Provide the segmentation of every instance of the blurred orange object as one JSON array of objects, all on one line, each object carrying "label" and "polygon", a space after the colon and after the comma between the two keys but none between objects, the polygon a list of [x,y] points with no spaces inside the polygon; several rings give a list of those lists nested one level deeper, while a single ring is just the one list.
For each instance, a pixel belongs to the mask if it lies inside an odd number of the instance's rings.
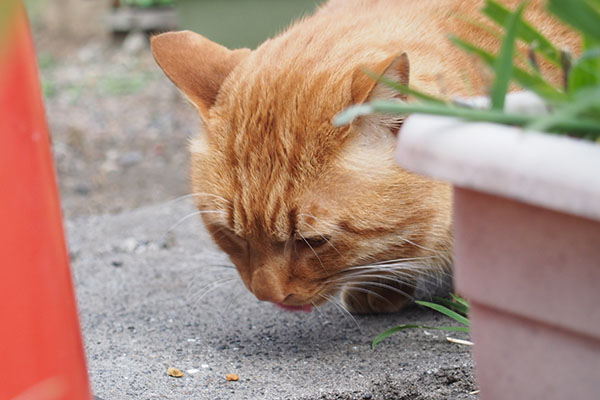
[{"label": "blurred orange object", "polygon": [[36,60],[25,11],[21,4],[16,4],[8,18],[4,14],[0,34],[0,261],[0,400],[82,400],[91,399],[85,360],[61,219],[61,214],[48,135],[40,89]]}]

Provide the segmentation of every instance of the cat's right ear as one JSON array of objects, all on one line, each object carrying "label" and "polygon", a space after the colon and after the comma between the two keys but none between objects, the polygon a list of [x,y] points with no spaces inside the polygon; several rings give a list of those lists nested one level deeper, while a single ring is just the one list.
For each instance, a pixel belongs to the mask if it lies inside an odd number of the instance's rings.
[{"label": "cat's right ear", "polygon": [[351,95],[353,104],[359,104],[366,101],[387,99],[388,100],[393,98],[397,99],[406,100],[406,96],[397,92],[385,84],[368,75],[367,71],[373,74],[401,84],[405,86],[409,85],[410,65],[407,53],[404,52],[399,55],[392,56],[374,65],[364,66],[356,70],[353,75],[353,80],[351,90]]},{"label": "cat's right ear", "polygon": [[236,65],[251,53],[249,49],[230,50],[200,35],[190,31],[181,31],[164,33],[153,37],[151,41],[151,47],[154,58],[160,67],[171,80],[198,109],[203,119],[207,118],[209,110],[215,102],[218,93],[223,82]]}]

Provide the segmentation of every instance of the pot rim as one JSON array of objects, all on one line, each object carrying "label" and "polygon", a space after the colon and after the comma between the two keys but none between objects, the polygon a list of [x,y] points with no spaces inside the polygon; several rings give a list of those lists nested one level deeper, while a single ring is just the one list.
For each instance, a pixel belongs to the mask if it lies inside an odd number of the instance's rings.
[{"label": "pot rim", "polygon": [[511,198],[531,204],[600,221],[600,145],[578,139],[525,130],[521,128],[490,123],[468,122],[453,118],[416,114],[407,118],[398,136],[396,155],[397,162],[405,169],[462,187]]}]

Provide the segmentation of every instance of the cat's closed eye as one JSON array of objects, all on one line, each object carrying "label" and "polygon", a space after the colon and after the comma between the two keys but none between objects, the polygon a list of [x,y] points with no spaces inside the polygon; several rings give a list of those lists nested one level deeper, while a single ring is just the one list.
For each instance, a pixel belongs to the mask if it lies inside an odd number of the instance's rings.
[{"label": "cat's closed eye", "polygon": [[327,236],[317,236],[313,237],[308,237],[304,238],[296,239],[296,247],[307,247],[313,249],[313,250],[321,247],[330,242],[330,238]]},{"label": "cat's closed eye", "polygon": [[227,253],[234,254],[240,254],[246,251],[248,244],[246,240],[234,232],[230,229],[226,227],[212,227],[214,237],[218,243]]}]

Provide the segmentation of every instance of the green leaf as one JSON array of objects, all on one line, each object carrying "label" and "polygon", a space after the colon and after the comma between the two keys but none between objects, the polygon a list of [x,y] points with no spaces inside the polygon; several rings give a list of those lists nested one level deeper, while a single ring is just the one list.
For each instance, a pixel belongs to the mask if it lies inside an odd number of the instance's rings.
[{"label": "green leaf", "polygon": [[[465,119],[472,121],[486,121],[521,126],[529,123],[536,118],[530,115],[520,114],[508,114],[498,110],[484,110],[461,107],[457,107],[446,105],[405,103],[397,101],[374,101],[360,106],[367,106],[372,112],[376,112],[405,115],[403,114],[419,113],[455,117]],[[342,113],[350,112],[354,107],[350,107]]]},{"label": "green leaf", "polygon": [[564,22],[585,34],[590,36],[594,40],[600,40],[600,12],[586,1],[582,0],[548,0],[548,10]]},{"label": "green leaf", "polygon": [[[430,104],[419,104],[405,103],[397,101],[375,101],[370,103],[354,107],[368,107],[371,112],[378,112],[404,115],[414,113],[448,116],[459,118],[471,121],[491,122],[509,125],[524,126],[529,125],[541,117],[528,114],[510,114],[497,110],[480,110],[461,107],[454,107],[446,105]],[[559,121],[550,128],[548,132],[557,132],[568,133],[575,136],[583,136],[591,133],[596,137],[600,132],[600,124],[596,120],[588,118],[579,117],[566,120]],[[349,107],[339,115],[352,111],[353,107]]]},{"label": "green leaf", "polygon": [[470,326],[469,319],[461,315],[456,312],[449,309],[442,305],[430,302],[422,301],[416,301],[417,304],[430,308],[443,314],[468,327]]},{"label": "green leaf", "polygon": [[469,332],[469,327],[455,327],[451,326],[433,327],[423,325],[407,324],[403,325],[397,326],[389,329],[385,331],[376,337],[373,341],[371,346],[374,349],[376,345],[386,338],[399,331],[409,329],[425,329],[446,331],[463,332]]},{"label": "green leaf", "polygon": [[[528,129],[546,131],[551,129],[558,124],[571,120],[576,120],[587,111],[593,109],[600,110],[600,87],[596,86],[581,90],[575,94],[571,102],[565,105],[551,114],[540,118],[528,125]],[[596,111],[596,131],[600,130],[600,116]]]},{"label": "green leaf", "polygon": [[589,4],[592,6],[596,8],[596,9],[600,9],[600,0],[589,0],[588,3],[592,3],[593,4]]},{"label": "green leaf", "polygon": [[455,301],[450,300],[443,298],[438,297],[434,297],[434,300],[439,304],[446,306],[446,307],[459,313],[462,315],[467,316],[468,312],[468,307],[462,304]]},{"label": "green leaf", "polygon": [[585,51],[581,56],[574,64],[571,69],[569,76],[568,84],[569,92],[572,93],[576,92],[581,89],[592,86],[596,86],[600,85],[600,48],[596,48]]},{"label": "green leaf", "polygon": [[373,79],[383,83],[383,84],[396,90],[401,93],[412,96],[418,99],[423,100],[428,102],[444,104],[446,102],[425,93],[409,87],[398,82],[392,80],[369,70],[362,71],[367,75]]},{"label": "green leaf", "polygon": [[494,63],[494,72],[495,78],[491,88],[491,108],[497,110],[503,110],[506,96],[512,76],[514,55],[515,53],[515,45],[519,24],[526,2],[522,2],[517,9],[515,13],[510,14],[506,22],[505,29],[506,33],[498,56]]},{"label": "green leaf", "polygon": [[[513,77],[521,86],[534,92],[546,100],[552,103],[560,103],[566,101],[567,99],[566,95],[558,90],[549,83],[541,76],[532,74],[518,67],[514,67],[513,73]],[[496,57],[490,53],[457,37],[451,36],[450,39],[456,46],[468,52],[479,56],[488,66],[493,66],[496,60]]]},{"label": "green leaf", "polygon": [[470,308],[470,306],[468,302],[464,299],[457,295],[453,293],[450,293],[450,295],[453,299],[455,301],[458,303],[463,305],[468,311]]},{"label": "green leaf", "polygon": [[[536,50],[554,64],[558,66],[561,66],[560,52],[545,36],[520,17],[520,22],[517,32],[517,36],[522,40],[530,45],[535,45]],[[486,0],[486,3],[482,11],[482,12],[499,25],[504,26],[511,14],[510,10],[506,8],[495,0]]]},{"label": "green leaf", "polygon": [[372,106],[368,103],[364,103],[351,106],[342,111],[336,115],[333,119],[333,125],[337,127],[346,125],[350,123],[354,120],[362,116],[370,115],[374,113],[375,111]]}]

